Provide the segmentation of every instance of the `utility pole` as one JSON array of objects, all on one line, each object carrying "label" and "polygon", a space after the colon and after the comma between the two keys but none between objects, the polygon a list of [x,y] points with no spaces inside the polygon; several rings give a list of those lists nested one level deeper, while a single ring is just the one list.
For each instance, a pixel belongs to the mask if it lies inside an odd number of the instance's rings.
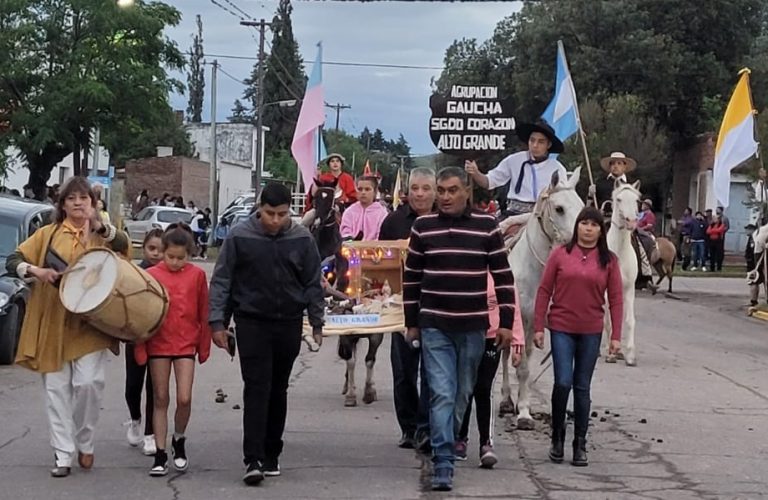
[{"label": "utility pole", "polygon": [[209,162],[209,201],[212,212],[212,225],[218,224],[218,181],[217,142],[216,123],[217,101],[217,75],[218,63],[215,59],[212,64],[211,93],[211,142]]},{"label": "utility pole", "polygon": [[336,114],[335,131],[339,131],[340,111],[344,109],[351,109],[351,105],[345,105],[338,103],[334,105],[326,103],[325,104],[326,107],[336,110]]},{"label": "utility pole", "polygon": [[256,159],[255,172],[253,172],[251,186],[254,190],[257,196],[261,186],[263,163],[264,158],[261,152],[263,148],[262,139],[264,96],[263,88],[264,84],[264,69],[265,55],[264,48],[266,27],[271,27],[271,23],[267,23],[263,18],[258,21],[241,21],[240,25],[251,27],[258,27],[259,35],[258,69],[256,95],[256,106],[257,110],[256,119]]}]

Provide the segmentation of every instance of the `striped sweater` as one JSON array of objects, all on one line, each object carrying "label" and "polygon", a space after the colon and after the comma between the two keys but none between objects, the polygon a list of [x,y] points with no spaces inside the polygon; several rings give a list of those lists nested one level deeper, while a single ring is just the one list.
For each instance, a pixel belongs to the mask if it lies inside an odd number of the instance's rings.
[{"label": "striped sweater", "polygon": [[489,270],[493,278],[499,306],[500,328],[512,329],[514,313],[514,282],[500,230],[494,216],[468,210],[457,217],[441,213],[426,215],[418,218],[413,225],[403,279],[405,319],[406,327],[434,328],[448,332],[486,331],[489,327],[487,299],[487,274]]}]

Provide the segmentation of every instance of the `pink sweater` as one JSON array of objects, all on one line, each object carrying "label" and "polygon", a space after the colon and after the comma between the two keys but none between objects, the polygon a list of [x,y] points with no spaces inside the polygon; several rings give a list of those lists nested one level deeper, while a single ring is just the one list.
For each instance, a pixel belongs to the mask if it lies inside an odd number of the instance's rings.
[{"label": "pink sweater", "polygon": [[563,245],[555,249],[547,261],[536,297],[534,324],[534,331],[542,331],[546,323],[550,330],[576,334],[594,334],[602,332],[603,328],[605,295],[607,290],[612,326],[611,340],[620,340],[623,314],[622,282],[618,260],[614,254],[605,269],[600,266],[597,249],[583,249],[575,245],[569,255]]},{"label": "pink sweater", "polygon": [[342,238],[356,238],[359,233],[362,232],[364,241],[378,240],[381,224],[388,214],[387,209],[380,203],[376,201],[364,209],[358,200],[344,211],[341,222],[340,229]]},{"label": "pink sweater", "polygon": [[[488,303],[490,327],[485,338],[495,338],[499,325],[500,321],[498,303],[496,297],[495,288],[491,273],[488,273]],[[515,304],[518,304],[515,308],[512,332],[513,335],[512,346],[524,346],[525,342],[524,337],[524,330],[519,306],[520,304],[519,296],[516,287],[514,291],[515,299]]]}]

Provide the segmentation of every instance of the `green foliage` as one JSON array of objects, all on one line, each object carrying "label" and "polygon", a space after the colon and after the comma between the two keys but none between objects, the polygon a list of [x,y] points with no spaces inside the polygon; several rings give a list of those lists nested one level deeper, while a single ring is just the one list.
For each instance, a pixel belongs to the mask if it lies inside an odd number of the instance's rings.
[{"label": "green foliage", "polygon": [[[126,148],[125,143],[141,138],[155,146],[156,133],[167,133],[161,125],[174,127],[167,96],[170,91],[182,89],[181,83],[168,77],[166,69],[183,69],[184,59],[176,45],[164,36],[163,30],[178,23],[181,15],[176,9],[160,2],[137,1],[132,8],[120,9],[113,0],[4,0],[0,5],[0,105],[10,125],[9,139],[20,151],[30,171],[30,181],[38,192],[42,192],[54,166],[66,156],[88,146],[92,130],[101,128],[102,144],[116,157]],[[182,144],[167,144],[182,149],[184,138],[176,137]]]},{"label": "green foliage", "polygon": [[297,175],[297,165],[289,150],[274,150],[267,155],[265,166],[265,169],[270,172],[275,179],[290,180],[295,182]]},{"label": "green foliage", "polygon": [[252,123],[252,118],[248,112],[247,108],[245,107],[239,99],[236,99],[234,103],[233,107],[231,111],[232,115],[228,117],[228,121],[232,123]]},{"label": "green foliage", "polygon": [[204,66],[203,29],[201,15],[196,15],[197,32],[193,37],[193,41],[192,45],[188,51],[189,65],[187,76],[187,84],[188,98],[187,117],[190,122],[199,123],[202,121],[202,115],[205,92],[204,93],[205,85]]}]

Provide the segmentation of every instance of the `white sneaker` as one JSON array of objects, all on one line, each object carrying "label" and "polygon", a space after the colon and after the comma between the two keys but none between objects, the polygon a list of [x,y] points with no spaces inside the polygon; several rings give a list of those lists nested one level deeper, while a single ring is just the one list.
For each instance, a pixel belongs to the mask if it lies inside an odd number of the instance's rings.
[{"label": "white sneaker", "polygon": [[145,435],[143,439],[143,443],[142,450],[143,454],[147,456],[151,456],[155,455],[156,451],[156,445],[155,440],[153,435]]},{"label": "white sneaker", "polygon": [[706,267],[702,267],[701,271],[706,273],[707,272],[707,268]]},{"label": "white sneaker", "polygon": [[697,267],[693,266],[695,267],[691,267],[690,270],[691,271],[696,271],[697,269]]},{"label": "white sneaker", "polygon": [[126,438],[130,446],[135,447],[142,443],[143,439],[143,435],[141,429],[141,420],[131,420],[123,424],[128,427]]}]

